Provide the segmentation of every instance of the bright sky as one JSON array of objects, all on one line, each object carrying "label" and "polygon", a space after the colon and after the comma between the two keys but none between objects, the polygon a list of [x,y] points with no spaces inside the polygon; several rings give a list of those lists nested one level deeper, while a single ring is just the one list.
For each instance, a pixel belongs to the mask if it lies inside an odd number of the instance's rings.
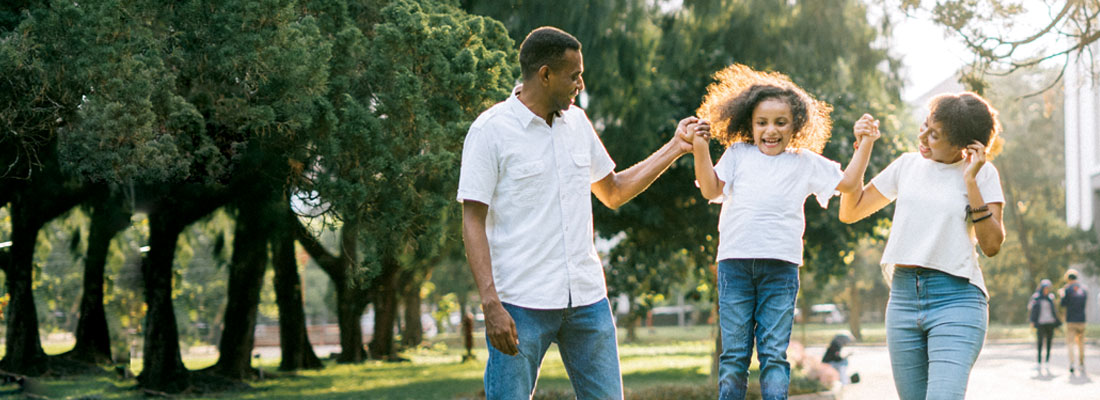
[{"label": "bright sky", "polygon": [[[901,14],[897,5],[890,4],[889,9],[895,13],[894,38],[890,48],[893,55],[901,58],[904,66],[903,75],[907,81],[902,94],[904,100],[910,101],[919,97],[950,77],[962,67],[972,61],[973,57],[963,44],[962,39],[946,29],[934,23],[928,13],[916,12],[908,17]],[[1005,27],[995,27],[994,30],[1005,32],[1011,37],[1019,38],[1035,32],[1051,20],[1050,14],[1059,10],[1052,10],[1042,1],[1022,1],[1027,13],[1013,21],[1013,26]],[[1053,41],[1046,41],[1045,46],[1049,47],[1053,45]],[[1031,46],[1036,49],[1044,45]],[[876,12],[871,6],[871,13]]]},{"label": "bright sky", "polygon": [[901,58],[904,66],[902,73],[906,81],[902,95],[904,100],[909,101],[914,100],[950,77],[973,58],[957,37],[946,37],[948,31],[926,18],[912,18],[900,17],[895,27],[894,37],[890,52],[893,55]]}]

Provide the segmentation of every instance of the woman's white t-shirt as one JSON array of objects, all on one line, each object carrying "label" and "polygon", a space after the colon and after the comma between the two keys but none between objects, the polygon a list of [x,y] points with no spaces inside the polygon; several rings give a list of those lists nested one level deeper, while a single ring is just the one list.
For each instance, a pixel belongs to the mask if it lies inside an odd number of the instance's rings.
[{"label": "woman's white t-shirt", "polygon": [[719,224],[718,260],[729,259],[761,258],[776,259],[802,265],[803,235],[805,229],[804,206],[807,197],[813,193],[822,207],[826,207],[843,175],[839,164],[809,150],[789,149],[783,153],[773,156],[765,155],[755,145],[739,142],[726,149],[715,167],[716,176],[724,182],[723,195],[713,201],[722,203]]},{"label": "woman's white t-shirt", "polygon": [[[950,165],[926,159],[918,153],[905,153],[873,179],[871,183],[886,199],[897,200],[891,229],[881,262],[884,276],[889,285],[896,264],[915,265],[936,270],[967,279],[988,297],[975,246],[977,239],[966,210],[968,200],[964,174],[967,165],[964,159]],[[977,174],[976,181],[984,203],[1005,203],[997,169],[988,161]]]}]

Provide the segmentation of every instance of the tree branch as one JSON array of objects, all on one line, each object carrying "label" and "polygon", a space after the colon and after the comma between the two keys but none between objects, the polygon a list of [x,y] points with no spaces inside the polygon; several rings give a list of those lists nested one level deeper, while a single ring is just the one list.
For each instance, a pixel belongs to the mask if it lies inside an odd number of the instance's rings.
[{"label": "tree branch", "polygon": [[293,231],[294,237],[314,260],[333,280],[337,280],[337,277],[343,277],[344,273],[339,266],[340,260],[338,256],[332,254],[325,248],[293,213],[288,213],[288,218],[291,219],[290,226]]}]

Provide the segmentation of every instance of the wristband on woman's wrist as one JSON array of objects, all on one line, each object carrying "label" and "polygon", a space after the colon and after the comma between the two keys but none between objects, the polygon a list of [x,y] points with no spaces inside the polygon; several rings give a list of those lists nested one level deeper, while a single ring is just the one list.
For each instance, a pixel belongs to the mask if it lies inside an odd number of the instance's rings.
[{"label": "wristband on woman's wrist", "polygon": [[994,214],[991,212],[989,212],[989,213],[983,216],[971,220],[972,223],[976,223],[989,218]]},{"label": "wristband on woman's wrist", "polygon": [[969,217],[969,215],[971,215],[975,213],[985,212],[989,210],[988,205],[983,205],[979,207],[975,208],[971,208],[971,207],[968,203],[966,206],[966,211]]}]

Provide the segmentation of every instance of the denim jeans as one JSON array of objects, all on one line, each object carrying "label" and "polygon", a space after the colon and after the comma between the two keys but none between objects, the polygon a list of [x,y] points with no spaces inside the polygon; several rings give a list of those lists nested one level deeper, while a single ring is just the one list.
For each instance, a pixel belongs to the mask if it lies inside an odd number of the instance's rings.
[{"label": "denim jeans", "polygon": [[919,268],[895,268],[886,315],[887,340],[895,385],[901,400],[918,400],[963,399],[971,369],[983,346],[988,320],[988,302],[982,291],[965,279],[934,270]]},{"label": "denim jeans", "polygon": [[1049,363],[1050,353],[1054,332],[1057,327],[1057,324],[1041,324],[1036,327],[1037,335],[1037,349],[1038,353],[1037,358],[1037,363],[1043,363],[1042,351],[1044,342],[1046,346],[1046,362]]},{"label": "denim jeans", "polygon": [[790,338],[795,302],[799,286],[797,265],[785,261],[769,259],[726,259],[720,261],[718,267],[718,287],[722,349],[719,366],[719,399],[744,399],[746,395],[748,371],[755,342],[760,368],[760,384],[763,400],[786,399],[789,391],[790,365],[785,357]]},{"label": "denim jeans", "polygon": [[489,357],[484,378],[486,400],[502,400],[529,399],[533,396],[542,360],[551,343],[557,343],[562,360],[578,399],[623,399],[623,393],[617,347],[616,331],[608,299],[604,299],[594,304],[585,306],[546,310],[525,308],[505,303],[504,306],[515,322],[519,342],[518,347],[519,352],[514,356],[505,355],[489,344]]}]

